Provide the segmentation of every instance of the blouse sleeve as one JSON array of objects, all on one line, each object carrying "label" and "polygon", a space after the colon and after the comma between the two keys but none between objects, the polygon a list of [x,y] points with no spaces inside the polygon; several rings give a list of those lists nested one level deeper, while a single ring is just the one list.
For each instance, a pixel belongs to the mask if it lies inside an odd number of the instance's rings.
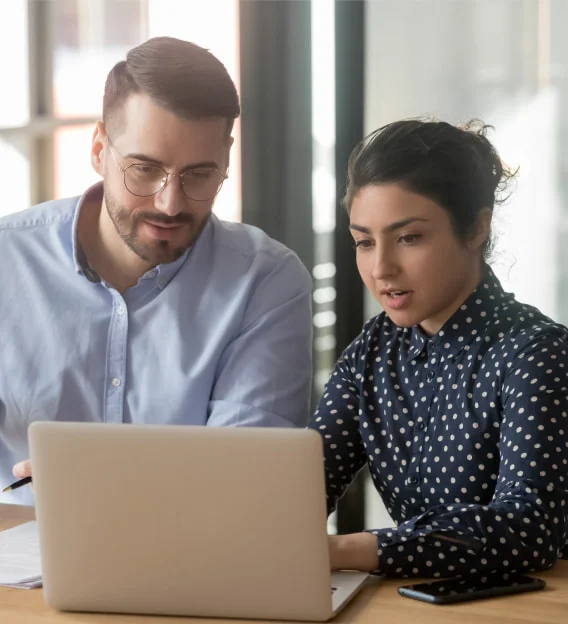
[{"label": "blouse sleeve", "polygon": [[[551,567],[562,555],[568,536],[568,385],[566,346],[561,338],[549,335],[538,338],[517,354],[507,370],[502,385],[502,415],[498,450],[500,457],[499,472],[493,498],[489,504],[440,504],[392,529],[370,530],[377,536],[379,572],[392,576],[455,576],[484,571],[529,572]],[[348,435],[355,440],[355,433]]]},{"label": "blouse sleeve", "polygon": [[326,487],[326,492],[328,515],[334,510],[338,501],[361,468],[365,465],[366,459],[365,451],[359,430],[359,387],[356,360],[360,345],[366,340],[366,330],[345,350],[335,366],[316,410],[309,423],[309,427],[319,432],[323,438]]}]

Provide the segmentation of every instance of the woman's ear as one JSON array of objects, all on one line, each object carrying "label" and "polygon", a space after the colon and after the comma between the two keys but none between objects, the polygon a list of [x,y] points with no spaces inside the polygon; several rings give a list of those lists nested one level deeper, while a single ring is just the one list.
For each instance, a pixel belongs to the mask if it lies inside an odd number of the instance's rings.
[{"label": "woman's ear", "polygon": [[489,239],[491,232],[491,225],[493,212],[489,207],[485,207],[480,210],[477,216],[474,228],[470,237],[467,243],[468,248],[472,250],[477,250],[482,247],[485,242]]}]

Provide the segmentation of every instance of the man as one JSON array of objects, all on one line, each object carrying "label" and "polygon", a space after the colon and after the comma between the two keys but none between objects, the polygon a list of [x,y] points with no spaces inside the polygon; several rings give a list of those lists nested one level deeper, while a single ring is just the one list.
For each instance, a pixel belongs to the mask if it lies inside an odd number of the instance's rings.
[{"label": "man", "polygon": [[[81,197],[49,202],[0,220],[0,319],[2,324],[0,358],[0,483],[6,485],[15,477],[29,475],[27,428],[33,420],[56,420],[216,425],[299,426],[307,422],[311,364],[311,279],[295,254],[254,227],[220,222],[211,212],[214,200],[228,174],[232,125],[240,113],[237,92],[223,65],[208,51],[188,42],[163,37],[150,40],[134,49],[110,71],[105,88],[102,121],[97,123],[92,142],[91,163],[104,181],[88,189]],[[14,491],[10,502],[32,502],[28,487]]]}]

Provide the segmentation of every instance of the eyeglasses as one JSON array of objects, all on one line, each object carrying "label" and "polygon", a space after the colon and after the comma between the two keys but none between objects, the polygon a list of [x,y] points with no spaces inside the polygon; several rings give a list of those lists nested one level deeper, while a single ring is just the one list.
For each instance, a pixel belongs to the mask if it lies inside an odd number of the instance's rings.
[{"label": "eyeglasses", "polygon": [[135,163],[123,168],[118,161],[114,146],[108,137],[109,148],[118,167],[122,173],[125,188],[132,194],[139,197],[149,197],[158,193],[165,187],[171,177],[178,176],[183,193],[189,198],[195,201],[207,201],[213,199],[219,192],[228,176],[215,168],[203,167],[197,167],[187,170],[181,174],[168,173],[159,166],[148,163]]}]

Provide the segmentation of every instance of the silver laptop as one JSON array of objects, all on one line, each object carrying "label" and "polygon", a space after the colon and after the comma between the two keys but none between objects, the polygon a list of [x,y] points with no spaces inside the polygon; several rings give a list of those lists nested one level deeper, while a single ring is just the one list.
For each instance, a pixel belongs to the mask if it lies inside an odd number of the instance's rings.
[{"label": "silver laptop", "polygon": [[47,422],[35,422],[28,428],[40,542],[45,601],[57,609],[75,611],[323,621],[332,617],[360,588],[368,575],[354,572],[330,573],[329,564],[321,436],[312,430],[261,428],[228,428]]}]

